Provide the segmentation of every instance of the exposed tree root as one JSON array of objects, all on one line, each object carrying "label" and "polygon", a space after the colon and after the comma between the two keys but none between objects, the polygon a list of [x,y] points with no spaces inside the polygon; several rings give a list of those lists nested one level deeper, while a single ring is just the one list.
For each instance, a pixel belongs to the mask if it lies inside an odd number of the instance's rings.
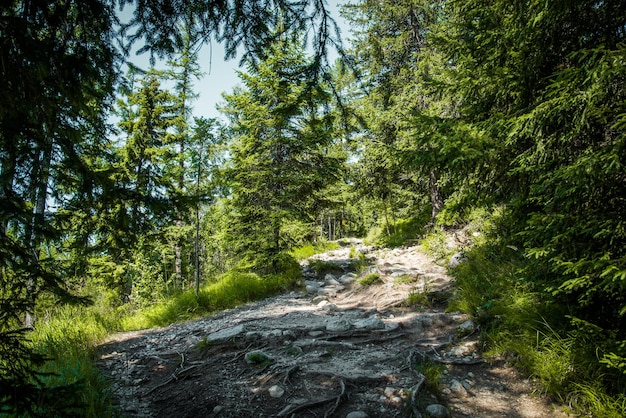
[{"label": "exposed tree root", "polygon": [[280,417],[288,416],[302,410],[319,406],[325,404],[329,402],[335,401],[334,405],[330,408],[326,412],[324,416],[326,418],[332,415],[337,408],[340,404],[345,395],[345,383],[340,379],[341,390],[340,394],[337,396],[327,398],[315,401],[312,401],[301,404],[291,404],[286,407],[275,416]]}]

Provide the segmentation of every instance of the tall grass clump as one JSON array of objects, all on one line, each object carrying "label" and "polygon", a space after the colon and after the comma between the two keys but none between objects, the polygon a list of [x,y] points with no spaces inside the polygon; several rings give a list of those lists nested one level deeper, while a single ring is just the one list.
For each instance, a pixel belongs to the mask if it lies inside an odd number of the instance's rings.
[{"label": "tall grass clump", "polygon": [[341,246],[336,242],[332,242],[321,240],[315,243],[308,243],[301,246],[295,248],[291,250],[291,255],[297,260],[303,260],[308,258],[316,254],[325,253],[323,252],[334,250],[339,248]]},{"label": "tall grass clump", "polygon": [[141,310],[134,314],[124,318],[122,326],[125,330],[143,329],[158,326],[163,326],[199,317],[208,314],[235,307],[245,303],[261,299],[289,289],[296,285],[299,274],[299,267],[297,275],[295,269],[291,268],[282,273],[262,276],[256,273],[234,270],[220,275],[216,281],[207,285],[200,289],[198,296],[191,290],[177,294],[162,302]]},{"label": "tall grass clump", "polygon": [[[479,325],[483,333],[485,355],[504,357],[537,382],[541,393],[571,406],[575,412],[600,417],[617,417],[626,416],[626,376],[620,376],[600,361],[606,353],[615,352],[615,347],[611,345],[612,337],[599,327],[571,315],[572,307],[555,299],[547,289],[547,284],[543,279],[545,272],[514,245],[507,245],[501,237],[493,236],[487,231],[479,242],[465,252],[466,260],[452,271],[456,281],[456,290],[449,309],[463,311],[471,315]],[[497,221],[491,225],[497,228]]]},{"label": "tall grass clump", "polygon": [[419,240],[423,233],[425,227],[430,219],[427,211],[423,211],[414,217],[399,219],[389,222],[389,226],[385,223],[376,225],[370,229],[364,241],[367,243],[391,248],[409,244],[414,244]]},{"label": "tall grass clump", "polygon": [[96,346],[111,332],[119,329],[119,315],[115,309],[98,306],[62,306],[57,308],[46,317],[41,318],[37,323],[36,329],[30,334],[31,343],[36,351],[45,355],[48,360],[42,367],[41,383],[50,388],[68,388],[62,398],[57,399],[59,408],[65,408],[63,413],[46,410],[38,410],[38,406],[32,406],[36,412],[46,416],[64,416],[71,412],[74,416],[95,417],[107,417],[116,415],[111,400],[108,384],[95,366]]}]

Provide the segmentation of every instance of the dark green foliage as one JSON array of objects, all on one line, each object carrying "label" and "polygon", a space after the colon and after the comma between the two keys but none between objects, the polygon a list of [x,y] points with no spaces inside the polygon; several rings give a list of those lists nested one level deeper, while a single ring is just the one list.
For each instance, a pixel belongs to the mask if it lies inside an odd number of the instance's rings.
[{"label": "dark green foliage", "polygon": [[66,301],[71,299],[64,281],[64,274],[80,267],[80,263],[63,258],[60,242],[71,245],[81,241],[81,231],[72,224],[95,198],[103,179],[91,166],[105,148],[107,128],[104,123],[104,114],[110,102],[116,66],[112,41],[113,9],[100,1],[35,2],[9,1],[0,6],[0,187],[0,388],[1,410],[44,416],[79,415],[69,394],[78,387],[45,388],[36,370],[44,361],[24,340],[25,332],[20,327],[32,325],[36,301],[41,294],[51,292]]},{"label": "dark green foliage", "polygon": [[215,39],[225,45],[227,59],[237,56],[239,46],[245,50],[240,62],[246,61],[257,64],[265,58],[265,48],[279,41],[284,29],[301,33],[306,30],[310,30],[310,37],[302,42],[303,48],[310,40],[314,51],[314,59],[302,68],[311,77],[326,72],[323,63],[327,63],[327,52],[329,45],[342,52],[338,27],[328,12],[324,3],[319,1],[281,0],[256,0],[207,2],[203,0],[182,1],[121,0],[120,4],[131,4],[135,6],[132,19],[125,31],[131,35],[127,37],[131,43],[140,40],[145,41],[138,52],[147,52],[162,57],[181,50],[184,43],[184,35],[178,31],[172,30],[183,19],[192,18],[192,30],[204,43]]},{"label": "dark green foliage", "polygon": [[462,116],[495,140],[492,155],[493,166],[500,173],[492,184],[494,197],[510,204],[513,211],[510,230],[515,236],[513,243],[523,249],[529,262],[528,275],[533,277],[535,289],[567,311],[574,320],[588,322],[623,341],[626,281],[624,211],[626,192],[624,178],[625,149],[624,144],[624,43],[623,26],[626,21],[626,8],[622,2],[560,2],[549,8],[532,1],[522,3],[467,1],[454,3],[450,10],[450,24],[456,40],[448,38],[441,44],[455,61],[454,89],[462,95]]},{"label": "dark green foliage", "polygon": [[222,110],[231,118],[232,140],[230,148],[232,160],[226,174],[231,182],[233,215],[230,237],[243,265],[276,272],[281,254],[297,243],[286,242],[285,226],[287,222],[305,221],[315,203],[316,193],[326,185],[336,180],[341,160],[327,153],[332,142],[332,116],[324,109],[328,104],[328,93],[320,86],[311,87],[300,69],[308,63],[295,38],[283,33],[283,38],[265,51],[266,58],[255,66],[249,65],[247,74],[240,75],[245,87],[225,96],[228,104]]}]

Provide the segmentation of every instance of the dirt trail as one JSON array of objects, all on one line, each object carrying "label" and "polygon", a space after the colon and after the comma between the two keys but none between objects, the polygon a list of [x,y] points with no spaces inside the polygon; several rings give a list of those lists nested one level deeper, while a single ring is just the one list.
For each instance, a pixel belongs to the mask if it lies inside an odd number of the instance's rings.
[{"label": "dirt trail", "polygon": [[[457,417],[566,417],[545,400],[532,394],[532,384],[500,360],[484,360],[479,353],[478,331],[465,315],[445,312],[445,305],[452,283],[444,268],[435,264],[416,246],[392,250],[370,248],[353,239],[340,249],[316,257],[337,266],[331,274],[318,275],[312,268],[303,266],[306,291],[284,294],[198,320],[153,330],[116,334],[100,347],[99,368],[112,379],[114,396],[123,414],[129,417],[370,417],[448,416]],[[349,257],[352,247],[365,255],[372,265],[359,275],[378,274],[381,280],[369,286],[359,285],[357,274],[349,271],[356,260]],[[407,296],[411,294],[428,295],[429,308],[407,307]],[[428,369],[440,371],[440,376],[434,383]]]}]

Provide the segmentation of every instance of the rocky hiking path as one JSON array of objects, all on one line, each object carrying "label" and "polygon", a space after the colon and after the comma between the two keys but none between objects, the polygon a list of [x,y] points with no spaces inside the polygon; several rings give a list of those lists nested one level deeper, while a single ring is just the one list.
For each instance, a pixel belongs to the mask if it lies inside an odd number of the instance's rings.
[{"label": "rocky hiking path", "polygon": [[[328,268],[333,263],[332,273],[319,274],[305,263],[303,269],[306,291],[280,295],[201,319],[164,328],[117,334],[100,346],[98,364],[103,373],[111,378],[114,397],[123,415],[129,417],[418,417],[566,417],[547,401],[532,394],[532,384],[501,360],[482,359],[479,349],[479,335],[473,322],[464,314],[444,312],[446,299],[453,284],[444,267],[436,265],[417,247],[394,249],[376,249],[351,239],[340,249],[316,256]],[[406,301],[410,293],[430,295],[430,308],[408,307]],[[357,252],[363,254],[370,265],[358,275],[351,270],[358,260],[349,258]],[[361,285],[358,278],[377,273],[380,279],[369,285]],[[429,381],[438,374],[425,372],[425,366],[440,372],[436,382]]]}]

